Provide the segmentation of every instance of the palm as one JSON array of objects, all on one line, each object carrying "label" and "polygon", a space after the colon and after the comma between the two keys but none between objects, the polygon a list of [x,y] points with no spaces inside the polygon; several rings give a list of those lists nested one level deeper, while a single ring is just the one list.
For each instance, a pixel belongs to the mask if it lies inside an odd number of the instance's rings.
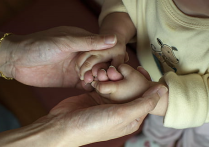
[{"label": "palm", "polygon": [[[76,133],[79,137],[83,138],[82,142],[83,141],[85,140],[85,144],[96,142],[103,141],[116,138],[132,133],[131,128],[131,122],[127,123],[126,120],[128,119],[121,119],[119,114],[117,113],[120,105],[109,104],[105,104],[102,97],[101,97],[95,92],[91,92],[93,93],[84,94],[79,96],[75,96],[67,99],[61,102],[50,111],[50,116],[54,117],[59,116],[64,118],[64,130],[68,130],[67,126],[68,127],[76,129],[75,130],[67,131],[63,131],[67,133],[62,136],[69,137],[72,133],[76,131]],[[143,119],[137,123],[141,124]]]},{"label": "palm", "polygon": [[14,52],[14,57],[12,74],[15,79],[25,84],[34,86],[45,87],[79,87],[81,82],[80,81],[75,70],[75,57],[78,55],[79,51],[85,51],[89,47],[85,43],[86,40],[84,36],[90,36],[90,33],[82,29],[71,27],[59,27],[55,28],[41,32],[36,33],[25,36],[23,36],[20,40],[22,39],[21,43],[17,45],[18,47]]},{"label": "palm", "polygon": [[68,52],[62,51],[54,45],[51,45],[49,50],[38,50],[38,48],[32,48],[27,51],[21,55],[21,59],[16,62],[14,67],[15,71],[15,79],[23,83],[30,85],[37,86],[46,87],[50,86],[51,87],[55,86],[62,87],[70,86],[70,87],[75,85],[78,83],[79,79],[75,70],[75,65],[74,60],[77,54],[72,52],[68,50]]}]

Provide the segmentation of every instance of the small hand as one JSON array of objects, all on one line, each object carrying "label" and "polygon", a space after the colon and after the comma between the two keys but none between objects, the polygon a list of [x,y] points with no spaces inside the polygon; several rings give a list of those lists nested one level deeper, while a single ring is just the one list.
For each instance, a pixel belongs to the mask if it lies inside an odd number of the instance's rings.
[{"label": "small hand", "polygon": [[[131,96],[131,94],[133,95],[134,93],[139,94],[141,89],[140,88],[132,93],[129,92],[132,90],[134,90],[134,88],[128,88],[124,85],[120,85],[119,87],[119,81],[120,81],[124,80],[124,79],[123,75],[119,72],[117,71],[115,67],[110,66],[108,70],[107,71],[103,70],[98,71],[98,74],[97,81],[92,83],[93,86],[96,82],[96,89],[99,94],[106,98],[110,98],[108,99],[103,99],[107,102],[113,102],[117,101],[117,103],[121,103],[125,101],[129,101],[133,98],[130,97],[124,100],[124,96]],[[163,95],[162,93],[166,93],[164,92],[169,90],[166,83],[162,80],[159,82],[151,82],[151,78],[148,72],[142,67],[138,67],[137,70],[139,72],[138,74],[142,75],[148,80],[150,84],[150,88],[144,93],[143,93],[142,97],[146,96],[150,94],[150,91],[156,92],[158,89],[157,90],[155,86],[157,85],[161,85],[162,87],[161,93],[157,93],[162,96],[161,97],[155,109],[151,112],[150,113],[155,115],[164,116],[165,116],[168,106],[168,99],[169,95],[168,93]],[[111,93],[106,93],[105,90],[112,90],[110,85],[117,88],[123,87],[125,89],[124,91],[120,91],[121,93],[114,92],[110,94]],[[134,87],[137,85],[134,83],[132,83],[132,86]],[[136,79],[136,83],[138,80],[140,79]],[[113,95],[110,95],[114,93],[115,93],[113,97]],[[129,79],[124,78],[127,80]]]},{"label": "small hand", "polygon": [[[79,28],[73,27],[59,27],[28,35],[22,36],[12,35],[8,37],[10,48],[13,48],[10,55],[11,60],[7,61],[6,65],[1,66],[6,70],[5,74],[12,77],[21,82],[28,85],[43,87],[81,87],[81,83],[75,69],[75,61],[80,51],[99,50],[111,47],[115,45],[116,39],[114,35],[110,36],[101,36],[93,34],[85,30]],[[7,41],[1,49],[6,49]]]},{"label": "small hand", "polygon": [[[128,65],[124,64],[123,64],[118,67],[118,72],[112,68],[108,69],[107,73],[107,77],[112,80],[116,79],[115,80],[117,81],[111,81],[101,82],[101,80],[97,81],[94,81],[92,84],[93,87],[103,96],[112,100],[120,102],[126,101],[130,101],[131,100],[130,98],[135,99],[133,98],[140,97],[151,85],[151,83],[149,75],[146,71],[139,68],[138,71],[134,69]],[[123,78],[119,76],[120,74],[124,77]],[[145,74],[146,76],[146,77],[144,76]],[[100,77],[100,72],[99,75]]]},{"label": "small hand", "polygon": [[[121,64],[128,61],[128,55],[126,51],[126,44],[122,42],[118,41],[116,45],[114,47],[100,51],[93,51],[82,53],[78,58],[76,62],[78,68],[80,72],[80,79],[83,80],[84,80],[84,76],[86,72],[91,71],[94,66],[99,63],[103,63],[109,62],[111,66],[112,65],[116,67],[117,67]],[[96,74],[94,71],[93,76],[97,76],[97,72]]]}]

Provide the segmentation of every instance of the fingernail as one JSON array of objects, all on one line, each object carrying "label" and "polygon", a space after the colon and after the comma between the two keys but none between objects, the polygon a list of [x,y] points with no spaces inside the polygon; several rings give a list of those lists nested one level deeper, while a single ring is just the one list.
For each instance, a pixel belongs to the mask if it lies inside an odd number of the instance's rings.
[{"label": "fingernail", "polygon": [[84,80],[84,78],[82,77],[80,77],[80,80]]},{"label": "fingernail", "polygon": [[108,35],[106,36],[105,37],[105,44],[111,45],[116,43],[116,36],[114,35]]},{"label": "fingernail", "polygon": [[168,89],[168,88],[164,86],[160,88],[157,92],[160,97],[161,97],[165,94],[167,93]]},{"label": "fingernail", "polygon": [[106,73],[106,70],[104,69],[100,69],[103,71]]},{"label": "fingernail", "polygon": [[96,81],[93,81],[91,84],[91,86],[95,88],[96,84]]},{"label": "fingernail", "polygon": [[142,68],[142,66],[138,66],[137,69],[138,70],[140,68]]},{"label": "fingernail", "polygon": [[108,67],[111,68],[111,67],[115,69],[116,71],[116,68],[115,67],[111,65],[111,66]]}]

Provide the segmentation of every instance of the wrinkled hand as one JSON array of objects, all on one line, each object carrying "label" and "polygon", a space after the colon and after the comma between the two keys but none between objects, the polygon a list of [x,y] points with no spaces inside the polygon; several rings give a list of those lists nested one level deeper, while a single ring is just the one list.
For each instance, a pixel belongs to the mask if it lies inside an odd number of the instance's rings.
[{"label": "wrinkled hand", "polygon": [[[9,54],[6,62],[1,68],[5,73],[7,77],[12,77],[21,82],[28,85],[43,87],[81,87],[81,83],[77,74],[75,70],[75,60],[80,51],[99,50],[109,48],[115,45],[116,39],[114,35],[99,36],[82,29],[74,27],[59,27],[23,36],[13,35],[9,36],[6,40],[10,42],[4,41],[4,45],[2,41],[2,50],[8,50],[10,54]],[[85,85],[83,82],[83,86]]]},{"label": "wrinkled hand", "polygon": [[95,142],[105,141],[127,135],[132,133],[138,129],[146,115],[154,109],[160,97],[157,93],[157,89],[160,87],[156,87],[148,91],[147,97],[140,98],[128,103],[120,104],[105,104],[104,99],[94,92],[87,94],[82,95],[69,98],[63,101],[51,110],[49,116],[55,120],[59,122],[59,130],[64,133],[60,135],[64,141],[72,141],[78,146]]},{"label": "wrinkled hand", "polygon": [[18,147],[27,146],[38,147],[43,146],[76,147],[88,144],[90,143],[104,141],[120,137],[126,135],[130,134],[138,129],[146,115],[155,108],[159,100],[162,96],[166,94],[164,90],[162,94],[162,85],[156,85],[147,91],[146,91],[144,96],[133,101],[127,103],[119,104],[113,104],[105,103],[103,98],[101,97],[95,92],[90,93],[72,97],[65,99],[52,109],[48,115],[41,118],[32,124],[24,127],[0,133],[0,146],[13,146]]}]

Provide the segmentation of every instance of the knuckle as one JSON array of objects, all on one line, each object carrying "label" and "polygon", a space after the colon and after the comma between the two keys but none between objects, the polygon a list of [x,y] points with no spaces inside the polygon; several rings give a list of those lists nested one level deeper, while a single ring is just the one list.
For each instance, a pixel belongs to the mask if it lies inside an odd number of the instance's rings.
[{"label": "knuckle", "polygon": [[85,69],[86,68],[92,68],[93,67],[95,62],[99,59],[99,56],[97,55],[89,55],[94,53],[87,52],[86,55],[87,56],[92,56],[90,58],[85,61],[83,65]]},{"label": "knuckle", "polygon": [[129,129],[130,133],[129,131],[130,134],[138,130],[140,126],[140,123],[135,120],[135,121],[130,124]]},{"label": "knuckle", "polygon": [[[76,60],[76,63],[80,68],[85,60],[84,59],[89,56],[89,52],[83,52],[81,53],[82,52],[78,53],[78,56]],[[84,61],[83,62],[83,60],[84,60]]]},{"label": "knuckle", "polygon": [[86,42],[90,49],[91,48],[94,47],[92,48],[97,48],[97,44],[95,40],[96,37],[93,35],[89,35],[91,36],[86,36],[85,38]]},{"label": "knuckle", "polygon": [[[99,54],[96,54],[92,55],[91,59],[92,57],[92,60],[96,60],[100,58],[100,55]],[[94,52],[97,53],[99,52]]]},{"label": "knuckle", "polygon": [[130,134],[138,130],[140,125],[139,126],[139,122],[138,124],[135,120],[134,122],[132,122],[125,127],[124,132],[126,135],[129,134]]},{"label": "knuckle", "polygon": [[116,110],[116,114],[115,112],[116,116],[116,117],[119,123],[120,122],[121,123],[125,121],[125,115],[124,108],[120,107],[117,109]]},{"label": "knuckle", "polygon": [[85,62],[83,65],[84,68],[88,68],[92,67],[91,61],[90,63],[88,60],[86,61]]},{"label": "knuckle", "polygon": [[147,112],[151,111],[155,108],[156,104],[155,100],[151,99],[153,98],[149,98],[145,100],[146,106],[145,104],[145,109]]}]

